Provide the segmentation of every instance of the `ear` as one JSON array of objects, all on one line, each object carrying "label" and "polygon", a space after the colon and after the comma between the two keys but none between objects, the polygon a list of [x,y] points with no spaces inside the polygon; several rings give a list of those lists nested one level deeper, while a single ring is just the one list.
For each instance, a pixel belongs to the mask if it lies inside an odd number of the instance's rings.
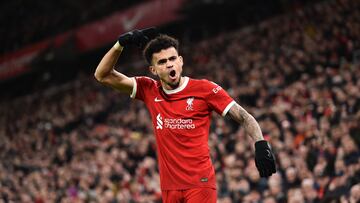
[{"label": "ear", "polygon": [[158,75],[157,74],[156,70],[154,66],[150,65],[149,68],[150,72],[154,75]]},{"label": "ear", "polygon": [[181,66],[183,66],[183,57],[181,56],[179,56],[179,61],[180,59]]}]

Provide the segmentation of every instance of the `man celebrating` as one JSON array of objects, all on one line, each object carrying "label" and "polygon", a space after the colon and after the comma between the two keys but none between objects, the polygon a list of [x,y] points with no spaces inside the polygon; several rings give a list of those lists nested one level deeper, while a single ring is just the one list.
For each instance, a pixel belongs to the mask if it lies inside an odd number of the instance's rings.
[{"label": "man celebrating", "polygon": [[[159,35],[146,44],[153,31],[152,28],[144,30],[137,30],[121,35],[116,43],[106,54],[100,62],[95,73],[96,79],[103,84],[110,86],[136,99],[142,100],[146,105],[151,115],[154,131],[156,137],[161,186],[163,202],[184,202],[188,203],[211,202],[216,202],[216,185],[215,172],[210,158],[208,140],[211,112],[215,111],[223,116],[229,116],[243,126],[247,134],[252,137],[255,142],[255,162],[261,177],[267,177],[276,172],[274,156],[269,145],[263,138],[261,130],[256,120],[238,104],[218,85],[205,79],[201,80],[193,79],[182,75],[183,59],[178,52],[178,40],[166,35]],[[113,69],[124,47],[131,45],[142,45],[147,44],[143,51],[144,56],[149,65],[149,69],[152,74],[158,77],[158,81],[143,76],[131,78]]]}]

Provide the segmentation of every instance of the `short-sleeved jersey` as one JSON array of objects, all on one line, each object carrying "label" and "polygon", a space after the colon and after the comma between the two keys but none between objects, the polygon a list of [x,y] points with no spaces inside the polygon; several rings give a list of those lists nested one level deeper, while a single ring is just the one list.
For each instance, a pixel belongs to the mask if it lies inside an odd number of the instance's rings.
[{"label": "short-sleeved jersey", "polygon": [[134,77],[134,86],[131,97],[144,101],[150,113],[151,117],[157,144],[157,152],[159,165],[161,188],[163,190],[178,190],[202,187],[216,188],[215,172],[210,157],[210,152],[208,144],[208,139],[211,115],[212,110],[224,116],[235,102],[220,86],[207,80],[197,80],[187,77],[183,77],[184,82],[177,89],[171,90],[163,89],[160,82],[147,77]]}]

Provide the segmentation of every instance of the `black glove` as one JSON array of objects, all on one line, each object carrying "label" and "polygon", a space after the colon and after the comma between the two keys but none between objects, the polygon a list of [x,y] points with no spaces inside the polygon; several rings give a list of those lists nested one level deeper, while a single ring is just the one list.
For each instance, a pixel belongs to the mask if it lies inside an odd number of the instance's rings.
[{"label": "black glove", "polygon": [[275,159],[270,147],[270,146],[267,141],[263,140],[259,141],[258,140],[255,144],[255,163],[257,168],[259,172],[261,177],[268,177],[272,175],[274,173],[276,173]]},{"label": "black glove", "polygon": [[140,30],[133,30],[129,32],[123,34],[119,36],[118,41],[122,47],[127,46],[132,44],[137,46],[140,47],[144,47],[148,41],[149,41],[157,35],[157,31],[155,27],[152,27],[144,29]]}]

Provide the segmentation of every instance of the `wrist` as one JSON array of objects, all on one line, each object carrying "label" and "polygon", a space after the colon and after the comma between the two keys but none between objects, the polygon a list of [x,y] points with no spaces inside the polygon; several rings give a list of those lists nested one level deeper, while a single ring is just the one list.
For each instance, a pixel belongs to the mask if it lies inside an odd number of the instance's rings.
[{"label": "wrist", "polygon": [[265,140],[260,140],[256,142],[255,143],[255,148],[270,148],[270,147],[269,143]]},{"label": "wrist", "polygon": [[114,45],[113,48],[116,49],[116,50],[121,52],[122,51],[124,47],[122,46],[121,45],[118,40]]}]

